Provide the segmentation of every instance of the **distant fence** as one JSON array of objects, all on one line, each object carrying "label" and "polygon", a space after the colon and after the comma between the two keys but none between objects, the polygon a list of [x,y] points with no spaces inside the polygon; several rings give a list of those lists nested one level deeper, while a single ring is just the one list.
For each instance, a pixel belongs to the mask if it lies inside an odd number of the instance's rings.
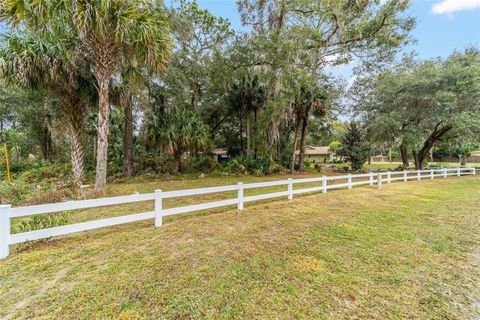
[{"label": "distant fence", "polygon": [[[232,205],[237,205],[238,210],[243,210],[244,203],[266,199],[285,196],[291,200],[295,194],[307,193],[321,191],[325,193],[330,189],[346,188],[350,189],[355,186],[376,184],[380,190],[383,182],[388,183],[399,181],[430,179],[437,177],[476,175],[475,168],[451,168],[411,171],[398,171],[337,176],[325,176],[313,178],[305,178],[244,184],[240,183],[233,185],[161,192],[163,190],[157,190],[153,193],[74,201],[12,208],[11,205],[0,205],[0,259],[6,258],[9,254],[9,245],[100,228],[149,219],[154,219],[156,228],[161,226],[163,217],[171,215]],[[20,233],[11,234],[10,224],[11,218],[18,218],[32,215],[98,207],[138,202],[155,201],[155,211],[133,214],[74,224]],[[236,191],[238,196],[231,199],[171,208],[163,208],[162,201],[164,199],[223,192]],[[250,196],[244,196],[244,190],[248,189],[287,185],[287,191],[274,192]],[[295,184],[308,184],[321,182],[320,186],[298,189],[293,188]],[[333,183],[339,179],[341,183]]]},{"label": "distant fence", "polygon": [[[390,160],[389,156],[379,155],[375,155],[377,156],[370,156],[370,162],[381,163],[402,162],[402,158],[400,157],[394,157]],[[447,156],[445,157],[435,157],[431,160],[434,162],[438,162],[443,163],[441,162],[456,163],[460,163],[461,159],[459,157]],[[480,154],[479,156],[475,155],[471,155],[473,156],[466,157],[465,160],[466,163],[471,163],[480,162]],[[409,159],[410,162],[414,161],[413,159]]]}]

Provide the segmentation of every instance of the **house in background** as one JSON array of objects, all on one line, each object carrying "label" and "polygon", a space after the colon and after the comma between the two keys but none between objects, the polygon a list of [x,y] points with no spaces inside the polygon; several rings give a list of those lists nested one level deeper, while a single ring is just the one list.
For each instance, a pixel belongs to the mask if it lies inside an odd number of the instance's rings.
[{"label": "house in background", "polygon": [[[323,163],[332,162],[334,159],[334,152],[332,152],[328,146],[324,146],[316,147],[307,145],[305,148],[305,158],[306,162],[307,160],[313,163]],[[299,154],[299,150],[297,150],[295,154],[298,156]]]},{"label": "house in background", "polygon": [[215,148],[212,152],[216,160],[220,163],[226,162],[231,159],[226,148]]}]

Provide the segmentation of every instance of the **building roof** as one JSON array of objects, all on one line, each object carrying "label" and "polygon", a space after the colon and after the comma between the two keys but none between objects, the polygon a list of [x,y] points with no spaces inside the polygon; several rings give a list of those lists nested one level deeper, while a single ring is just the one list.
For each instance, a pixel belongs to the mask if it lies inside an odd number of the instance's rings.
[{"label": "building roof", "polygon": [[471,152],[471,155],[474,156],[480,156],[480,150],[478,150]]},{"label": "building roof", "polygon": [[212,150],[212,153],[215,155],[227,155],[228,152],[226,148],[216,148]]},{"label": "building roof", "polygon": [[[307,145],[305,149],[305,154],[310,155],[329,155],[333,152],[331,152],[329,147],[327,146],[322,146],[318,147],[310,146]],[[294,153],[297,155],[299,154],[299,150],[298,150]]]}]

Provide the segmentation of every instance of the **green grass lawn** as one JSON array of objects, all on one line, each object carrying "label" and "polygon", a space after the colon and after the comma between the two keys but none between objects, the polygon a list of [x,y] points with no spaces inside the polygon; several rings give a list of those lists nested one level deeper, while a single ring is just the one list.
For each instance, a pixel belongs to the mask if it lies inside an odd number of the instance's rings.
[{"label": "green grass lawn", "polygon": [[[0,318],[41,318],[200,319],[450,319],[474,319],[480,313],[480,179],[476,177],[453,178],[386,184],[381,192],[374,187],[366,187],[300,196],[291,201],[282,199],[247,205],[243,212],[232,209],[218,210],[167,218],[161,229],[154,229],[153,220],[97,230],[13,248],[9,258],[0,262]],[[112,193],[147,192],[165,182],[143,185],[130,184],[113,186]],[[224,184],[225,180],[200,180],[163,184],[164,189]],[[124,210],[113,207],[105,211],[92,212],[93,216],[116,215]],[[144,209],[137,204],[136,211]]]}]

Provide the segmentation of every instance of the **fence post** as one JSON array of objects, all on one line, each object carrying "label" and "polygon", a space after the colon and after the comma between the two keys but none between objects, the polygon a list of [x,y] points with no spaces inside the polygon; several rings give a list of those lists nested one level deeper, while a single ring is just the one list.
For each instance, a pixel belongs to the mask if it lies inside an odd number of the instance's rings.
[{"label": "fence post", "polygon": [[457,168],[457,176],[459,177],[461,175],[460,172],[460,168]]},{"label": "fence post", "polygon": [[406,182],[407,182],[408,178],[407,180],[407,173],[408,175],[407,171],[403,171],[403,181]]},{"label": "fence post", "polygon": [[243,210],[244,208],[244,193],[243,182],[238,182],[238,202],[237,209],[239,210]]},{"label": "fence post", "polygon": [[373,172],[370,172],[369,183],[370,181],[369,185],[372,186],[373,186],[373,176],[374,176]]},{"label": "fence post", "polygon": [[380,172],[377,177],[377,185],[379,190],[383,189],[382,188],[382,175]]},{"label": "fence post", "polygon": [[155,189],[155,227],[161,227],[163,223],[162,211],[163,203],[162,195],[162,191],[161,189],[157,189],[156,191]]},{"label": "fence post", "polygon": [[352,189],[352,175],[350,174],[349,173],[347,178],[348,184],[348,189]]},{"label": "fence post", "polygon": [[472,175],[475,176],[476,174],[476,168],[475,167],[471,168],[474,169],[472,171]]},{"label": "fence post", "polygon": [[447,178],[447,169],[445,168],[443,169],[444,173],[443,171],[444,178]]},{"label": "fence post", "polygon": [[430,178],[433,179],[434,179],[434,171],[432,168],[430,171]]},{"label": "fence post", "polygon": [[420,170],[417,170],[417,181],[420,181],[421,179],[421,175]]},{"label": "fence post", "polygon": [[293,199],[293,187],[292,178],[288,178],[288,199],[291,200]]},{"label": "fence post", "polygon": [[0,259],[6,258],[9,254],[9,248],[10,228],[10,221],[11,209],[11,205],[0,205]]},{"label": "fence post", "polygon": [[390,184],[391,182],[391,173],[389,170],[387,173],[387,183]]},{"label": "fence post", "polygon": [[323,178],[322,181],[322,192],[325,193],[327,192],[327,177],[325,175],[321,178]]}]

